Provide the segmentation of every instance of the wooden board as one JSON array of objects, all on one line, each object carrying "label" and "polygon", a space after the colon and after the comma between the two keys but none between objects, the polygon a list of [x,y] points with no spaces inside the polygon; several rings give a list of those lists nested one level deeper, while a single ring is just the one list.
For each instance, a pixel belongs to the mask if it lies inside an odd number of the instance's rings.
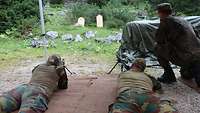
[{"label": "wooden board", "polygon": [[199,93],[200,93],[200,89],[197,85],[194,79],[188,80],[183,79],[180,77],[177,79],[189,87],[193,89]]}]

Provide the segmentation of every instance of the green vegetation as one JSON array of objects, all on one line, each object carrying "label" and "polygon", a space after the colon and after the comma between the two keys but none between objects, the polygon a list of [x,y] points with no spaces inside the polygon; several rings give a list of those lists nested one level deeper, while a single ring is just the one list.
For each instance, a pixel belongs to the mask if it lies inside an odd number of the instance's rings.
[{"label": "green vegetation", "polygon": [[105,25],[107,28],[122,28],[127,22],[135,20],[136,15],[136,11],[137,11],[134,6],[124,5],[120,2],[116,2],[115,0],[111,0],[105,5],[103,5],[100,7],[93,4],[79,3],[70,4],[69,8],[67,9],[71,11],[66,14],[71,16],[68,16],[68,19],[73,23],[80,17],[84,17],[86,20],[86,24],[90,26],[92,26],[95,24],[96,20],[96,16],[99,14],[103,15],[104,19]]},{"label": "green vegetation", "polygon": [[64,0],[49,0],[49,3],[52,4],[63,4],[64,2]]},{"label": "green vegetation", "polygon": [[100,7],[101,7],[107,4],[109,0],[88,0],[87,3],[99,6]]},{"label": "green vegetation", "polygon": [[[108,44],[98,43],[93,40],[95,39],[86,39],[82,42],[78,42],[64,43],[61,39],[60,37],[56,40],[56,48],[48,48],[48,54],[52,54],[55,53],[60,54],[64,56],[79,56],[94,57],[97,59],[115,59],[115,54],[119,46],[119,44],[118,43]],[[30,39],[21,40],[23,39],[10,38],[8,35],[2,34],[0,36],[0,46],[1,44],[0,53],[0,60],[1,62],[0,67],[4,66],[13,65],[11,64],[22,59],[26,59],[41,58],[44,54],[44,49],[42,48],[32,48],[28,46],[30,41]],[[92,30],[93,31],[97,31],[97,38],[104,38],[109,35],[118,31],[120,30],[116,29],[99,28],[93,27],[76,27],[68,23],[65,16],[61,16],[59,12],[64,10],[64,8],[62,7],[53,8],[49,7],[46,12],[46,20],[47,18],[46,27],[46,31],[58,31],[60,36],[64,34],[70,33],[74,35],[79,34],[83,34],[84,32]],[[34,30],[33,28],[33,34],[37,36],[41,35],[40,34],[40,30],[39,28],[35,28]],[[49,13],[53,13],[53,15],[48,15]]]},{"label": "green vegetation", "polygon": [[177,14],[188,15],[194,15],[192,16],[196,15],[194,16],[200,15],[200,10],[199,12],[200,8],[200,0],[148,0],[153,7],[155,8],[157,4],[165,2],[167,2],[171,3],[174,9]]},{"label": "green vegetation", "polygon": [[38,0],[3,0],[0,4],[0,33],[5,33],[7,29],[8,30],[13,29],[17,32],[17,36],[24,35],[28,32],[31,31],[32,28],[35,27],[33,23],[37,23],[38,21]]},{"label": "green vegetation", "polygon": [[[62,4],[63,0],[50,0],[50,5],[45,8],[46,31],[56,31],[59,33],[59,37],[56,41],[56,48],[48,48],[48,54],[57,53],[66,56],[81,56],[94,57],[102,59],[115,59],[115,53],[119,47],[119,43],[108,44],[98,43],[93,40],[95,39],[86,39],[82,42],[63,43],[60,37],[65,34],[82,34],[87,31],[97,31],[96,38],[104,38],[111,34],[121,31],[118,29],[122,28],[128,22],[136,19],[138,12],[148,12],[147,16],[154,16],[154,7],[159,3],[163,2],[163,0],[90,0],[86,3],[73,3],[66,6],[66,7]],[[12,64],[13,63],[21,59],[43,57],[43,48],[33,48],[29,47],[30,39],[40,35],[38,16],[38,0],[5,0],[1,1],[0,8],[0,46],[1,44],[0,53],[0,60],[1,62],[0,67],[5,65],[9,65],[8,62]],[[197,2],[197,0],[186,0],[182,1],[176,0],[167,0],[164,2],[171,2],[175,8],[178,14],[191,15],[199,15],[200,2]],[[95,28],[96,17],[98,14],[102,14],[104,18],[105,28]],[[86,27],[75,27],[74,25],[79,17],[85,17],[86,21]],[[33,33],[34,36],[28,37],[29,32]]]}]

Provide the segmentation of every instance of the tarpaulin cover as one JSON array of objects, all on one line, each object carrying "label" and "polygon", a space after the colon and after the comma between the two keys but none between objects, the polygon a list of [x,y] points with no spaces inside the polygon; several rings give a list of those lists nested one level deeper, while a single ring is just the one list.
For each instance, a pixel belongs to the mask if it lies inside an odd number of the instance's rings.
[{"label": "tarpaulin cover", "polygon": [[[130,67],[130,65],[132,65],[133,60],[137,57],[143,57],[147,58],[149,64],[157,65],[159,63],[153,63],[150,61],[156,61],[155,58],[155,56],[153,54],[153,50],[155,43],[155,35],[160,23],[160,20],[158,19],[156,20],[149,20],[135,21],[127,23],[127,24],[123,30],[121,45],[117,54],[117,57],[120,62],[126,68]],[[191,16],[187,17],[184,17],[184,19],[191,23],[194,28],[197,34],[200,34],[200,16]]]}]

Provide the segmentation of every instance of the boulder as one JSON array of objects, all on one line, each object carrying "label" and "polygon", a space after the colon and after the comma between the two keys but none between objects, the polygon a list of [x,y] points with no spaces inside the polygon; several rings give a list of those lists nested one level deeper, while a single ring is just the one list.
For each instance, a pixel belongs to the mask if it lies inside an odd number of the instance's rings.
[{"label": "boulder", "polygon": [[62,41],[67,42],[75,41],[74,40],[73,35],[71,34],[66,34],[61,36]]},{"label": "boulder", "polygon": [[51,39],[56,39],[58,36],[58,32],[54,31],[48,31],[46,34],[46,38]]},{"label": "boulder", "polygon": [[96,35],[96,30],[95,32],[93,31],[88,31],[84,33],[84,36],[87,38],[94,38]]},{"label": "boulder", "polygon": [[83,40],[83,39],[78,33],[75,38],[75,42],[82,42]]},{"label": "boulder", "polygon": [[30,46],[34,48],[38,48],[44,46],[48,46],[49,41],[45,38],[46,39],[42,39],[34,38],[31,40],[31,42]]}]

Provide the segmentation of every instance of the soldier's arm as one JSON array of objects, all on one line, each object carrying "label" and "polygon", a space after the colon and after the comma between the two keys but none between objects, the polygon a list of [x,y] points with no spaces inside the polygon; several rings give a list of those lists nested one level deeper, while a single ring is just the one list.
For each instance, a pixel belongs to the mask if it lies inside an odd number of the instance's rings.
[{"label": "soldier's arm", "polygon": [[161,56],[161,55],[165,57],[169,57],[169,54],[170,50],[168,40],[167,42],[169,29],[168,27],[170,26],[166,25],[168,23],[164,20],[162,20],[162,22],[160,24],[158,31],[157,30],[155,41],[156,41],[154,51],[156,55],[157,56]]},{"label": "soldier's arm", "polygon": [[153,84],[153,91],[160,90],[162,89],[161,83],[157,80],[156,79],[156,78],[150,75],[146,74],[151,80]]},{"label": "soldier's arm", "polygon": [[166,43],[167,35],[167,30],[168,32],[167,27],[166,21],[162,20],[161,24],[160,22],[159,28],[156,33],[156,39],[155,39],[157,44],[161,45]]},{"label": "soldier's arm", "polygon": [[59,77],[58,85],[58,89],[67,89],[68,87],[68,79],[67,74],[65,70],[65,66],[60,66],[56,68],[57,73]]}]

